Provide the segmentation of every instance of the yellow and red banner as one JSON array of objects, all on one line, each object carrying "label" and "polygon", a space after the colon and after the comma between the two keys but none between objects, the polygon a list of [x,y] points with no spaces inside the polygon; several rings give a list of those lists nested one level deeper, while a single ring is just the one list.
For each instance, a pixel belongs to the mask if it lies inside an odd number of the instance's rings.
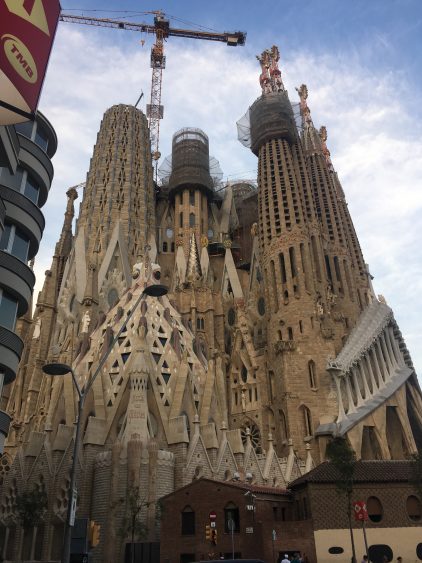
[{"label": "yellow and red banner", "polygon": [[25,121],[36,110],[55,34],[60,13],[60,5],[59,0],[0,0],[0,126]]}]

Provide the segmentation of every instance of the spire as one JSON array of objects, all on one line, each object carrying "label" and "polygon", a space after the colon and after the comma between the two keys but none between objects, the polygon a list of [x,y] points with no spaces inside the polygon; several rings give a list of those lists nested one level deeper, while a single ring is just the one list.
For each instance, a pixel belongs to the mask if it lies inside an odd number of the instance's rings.
[{"label": "spire", "polygon": [[321,127],[319,131],[320,140],[321,138],[322,149],[327,165],[328,169],[332,172],[334,172],[334,169],[331,160],[330,156],[330,152],[326,144],[327,138],[327,130],[325,126],[321,126]]},{"label": "spire", "polygon": [[262,52],[260,56],[255,56],[260,63],[261,67],[261,73],[259,79],[263,94],[267,94],[277,92],[286,92],[281,77],[281,73],[278,64],[280,57],[279,51],[277,46],[273,45],[271,49],[267,49]]},{"label": "spire", "polygon": [[190,283],[197,281],[201,278],[202,273],[201,270],[199,254],[195,234],[191,233],[189,252],[187,267],[186,272],[186,280]]},{"label": "spire", "polygon": [[300,99],[300,111],[302,119],[302,125],[305,130],[306,125],[307,126],[313,125],[310,109],[307,103],[308,94],[308,90],[307,85],[303,84],[298,88],[296,88]]},{"label": "spire", "polygon": [[58,243],[57,242],[55,251],[56,255],[65,256],[67,257],[70,251],[72,242],[72,223],[74,216],[74,202],[78,197],[77,191],[75,187],[70,187],[66,193],[68,199],[64,216],[64,220],[62,229]]},{"label": "spire", "polygon": [[303,132],[302,137],[305,149],[314,152],[318,151],[321,155],[322,149],[321,140],[313,123],[310,109],[307,103],[308,93],[307,85],[303,84],[298,88],[296,88],[300,99],[300,112],[302,120],[302,126]]}]

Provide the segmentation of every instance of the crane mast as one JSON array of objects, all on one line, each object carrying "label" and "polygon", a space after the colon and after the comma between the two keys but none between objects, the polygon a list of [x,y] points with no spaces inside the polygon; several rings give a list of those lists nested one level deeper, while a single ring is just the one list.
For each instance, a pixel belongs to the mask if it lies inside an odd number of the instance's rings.
[{"label": "crane mast", "polygon": [[155,41],[151,50],[151,62],[152,74],[150,104],[147,105],[147,116],[149,123],[152,158],[157,163],[161,155],[159,149],[159,143],[160,121],[163,117],[163,108],[161,101],[163,71],[166,65],[166,58],[164,54],[164,41],[170,36],[224,42],[230,46],[244,45],[246,40],[246,33],[238,31],[221,33],[209,31],[174,28],[170,27],[169,21],[161,11],[148,12],[154,14],[154,24],[127,22],[105,18],[98,18],[64,14],[60,14],[60,21],[102,27],[106,27],[131,31],[155,34]]}]

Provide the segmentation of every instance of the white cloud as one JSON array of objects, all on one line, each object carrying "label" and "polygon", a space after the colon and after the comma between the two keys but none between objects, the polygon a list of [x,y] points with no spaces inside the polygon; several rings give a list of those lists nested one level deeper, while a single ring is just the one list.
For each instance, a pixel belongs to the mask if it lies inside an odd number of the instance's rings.
[{"label": "white cloud", "polygon": [[[309,102],[316,127],[326,125],[334,165],[340,176],[365,256],[375,277],[376,290],[385,295],[394,310],[417,367],[422,367],[421,335],[422,247],[420,243],[422,195],[419,185],[422,172],[422,141],[414,135],[406,82],[400,73],[373,71],[365,68],[355,55],[328,54],[317,58],[308,52],[297,50],[288,61],[282,61],[283,78],[293,101],[297,100],[294,88],[304,82],[309,86]],[[148,100],[150,87],[149,47],[137,47],[136,41],[116,42],[114,32],[60,25],[42,97],[41,108],[55,127],[59,140],[59,150],[54,160],[55,180],[45,210],[47,227],[36,265],[39,290],[45,268],[49,267],[54,248],[61,226],[67,188],[84,180],[103,111],[115,103],[134,103],[143,89],[142,108]],[[219,160],[225,176],[256,177],[256,158],[238,142],[235,123],[259,94],[257,62],[242,49],[228,49],[223,45],[174,40],[167,43],[167,68],[164,72],[163,85],[164,120],[161,125],[161,150],[164,157],[171,152],[171,137],[178,128],[189,126],[201,127],[210,137],[210,152]]]}]

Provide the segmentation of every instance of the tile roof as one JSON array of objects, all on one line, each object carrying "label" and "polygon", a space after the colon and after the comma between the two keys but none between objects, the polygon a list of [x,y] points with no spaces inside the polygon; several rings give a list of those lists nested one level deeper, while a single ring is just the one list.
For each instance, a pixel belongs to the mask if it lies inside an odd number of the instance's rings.
[{"label": "tile roof", "polygon": [[[354,482],[358,483],[371,482],[407,482],[414,478],[415,461],[409,460],[372,460],[363,461],[361,460],[356,462],[354,476]],[[325,461],[309,472],[292,482],[289,486],[290,489],[308,483],[332,483],[338,480],[340,476],[333,464]]]}]

